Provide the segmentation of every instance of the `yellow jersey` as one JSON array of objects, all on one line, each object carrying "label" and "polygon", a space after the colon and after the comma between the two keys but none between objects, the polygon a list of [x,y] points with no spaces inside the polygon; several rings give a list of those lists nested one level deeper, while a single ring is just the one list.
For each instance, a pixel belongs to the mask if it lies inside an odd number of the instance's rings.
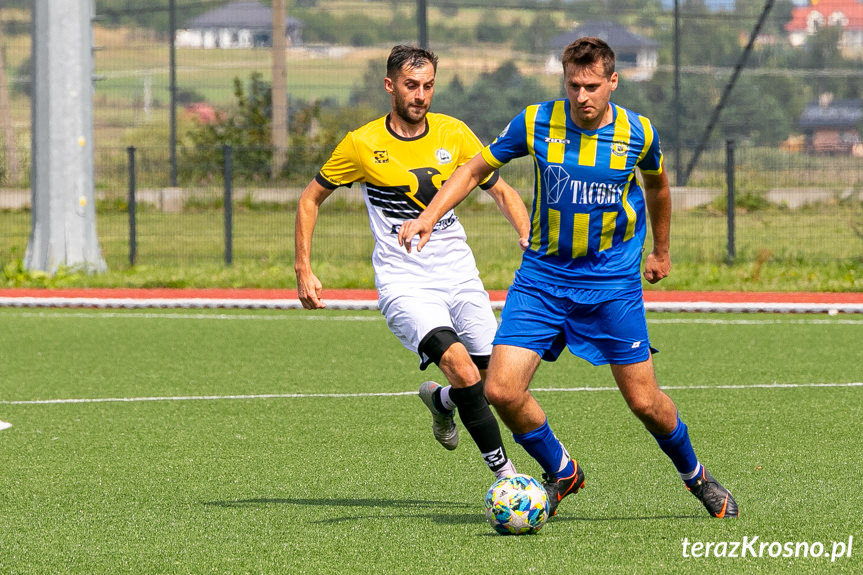
[{"label": "yellow jersey", "polygon": [[[346,134],[316,177],[317,182],[330,190],[358,183],[361,188],[375,242],[372,258],[377,288],[394,283],[428,285],[452,285],[478,276],[474,257],[467,243],[464,229],[452,209],[437,222],[430,240],[419,254],[414,250],[410,253],[398,245],[397,235],[403,221],[417,217],[431,201],[443,183],[457,167],[467,162],[482,149],[482,144],[465,123],[448,115],[428,113],[426,117],[426,129],[420,136],[405,138],[397,135],[389,129],[388,116],[382,117]],[[498,176],[496,172],[480,186],[486,190],[497,181]]]}]

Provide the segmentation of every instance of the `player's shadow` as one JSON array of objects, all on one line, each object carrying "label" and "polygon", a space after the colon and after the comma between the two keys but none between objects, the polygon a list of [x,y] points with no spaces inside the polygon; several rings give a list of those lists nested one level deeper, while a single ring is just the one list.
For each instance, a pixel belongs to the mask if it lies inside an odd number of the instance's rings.
[{"label": "player's shadow", "polygon": [[677,515],[662,515],[624,516],[611,517],[607,516],[597,517],[589,517],[573,515],[568,515],[558,514],[550,521],[559,522],[569,522],[574,521],[595,522],[618,521],[659,521],[670,520],[693,519],[703,519],[705,515],[701,514]]},{"label": "player's shadow", "polygon": [[[372,519],[403,517],[424,517],[441,524],[463,524],[484,522],[484,517],[480,506],[459,502],[435,500],[409,499],[340,498],[253,498],[249,499],[203,502],[207,505],[228,508],[254,508],[275,505],[287,505],[310,506],[321,508],[332,507],[361,508],[371,508],[391,511],[387,513],[373,514],[353,513],[347,516],[322,519],[312,522],[322,524],[351,522]],[[459,514],[460,509],[466,511]]]},{"label": "player's shadow", "polygon": [[[227,508],[257,508],[275,505],[311,506],[316,508],[339,507],[359,509],[376,509],[393,511],[373,514],[358,512],[343,516],[316,520],[311,523],[324,524],[337,524],[385,518],[425,518],[440,524],[450,525],[480,523],[485,523],[485,518],[481,506],[462,502],[435,500],[411,499],[337,498],[251,498],[247,499],[203,502],[206,505]],[[703,514],[676,515],[609,516],[589,517],[562,513],[549,520],[554,523],[575,522],[637,522],[691,519],[703,519]],[[493,532],[482,535],[495,535]]]}]

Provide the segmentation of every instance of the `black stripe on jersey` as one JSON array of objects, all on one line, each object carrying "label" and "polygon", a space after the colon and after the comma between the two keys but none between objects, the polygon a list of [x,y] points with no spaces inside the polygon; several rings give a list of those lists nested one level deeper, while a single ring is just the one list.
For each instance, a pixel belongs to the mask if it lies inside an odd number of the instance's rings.
[{"label": "black stripe on jersey", "polygon": [[367,191],[370,202],[375,207],[380,209],[386,217],[397,219],[414,219],[420,215],[422,208],[413,201],[408,195],[410,192],[410,186],[374,186],[367,183]]}]

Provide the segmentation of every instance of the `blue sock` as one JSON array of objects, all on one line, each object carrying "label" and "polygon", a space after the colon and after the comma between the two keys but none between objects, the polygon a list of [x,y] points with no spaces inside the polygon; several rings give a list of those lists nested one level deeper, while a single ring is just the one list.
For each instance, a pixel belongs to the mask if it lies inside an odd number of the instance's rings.
[{"label": "blue sock", "polygon": [[513,434],[514,441],[523,447],[540,465],[551,479],[559,476],[567,477],[573,474],[575,464],[558,439],[556,438],[546,420],[539,428],[524,434]]},{"label": "blue sock", "polygon": [[663,436],[652,434],[663,451],[670,458],[684,482],[690,487],[700,476],[701,467],[691,445],[687,427],[680,419],[678,414],[676,427],[670,434]]}]

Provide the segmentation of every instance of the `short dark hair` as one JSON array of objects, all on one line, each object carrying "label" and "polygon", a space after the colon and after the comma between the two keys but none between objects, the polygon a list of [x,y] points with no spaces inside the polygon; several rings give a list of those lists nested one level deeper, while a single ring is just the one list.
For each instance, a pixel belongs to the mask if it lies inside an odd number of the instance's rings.
[{"label": "short dark hair", "polygon": [[438,58],[434,53],[426,49],[405,45],[397,45],[392,49],[387,61],[387,76],[391,79],[395,79],[403,68],[411,69],[420,67],[428,63],[431,63],[436,74]]},{"label": "short dark hair", "polygon": [[611,47],[602,39],[595,37],[583,37],[574,41],[567,46],[562,54],[561,61],[565,70],[567,64],[572,64],[578,67],[589,67],[597,63],[601,64],[607,77],[609,77],[615,72],[615,54]]}]

